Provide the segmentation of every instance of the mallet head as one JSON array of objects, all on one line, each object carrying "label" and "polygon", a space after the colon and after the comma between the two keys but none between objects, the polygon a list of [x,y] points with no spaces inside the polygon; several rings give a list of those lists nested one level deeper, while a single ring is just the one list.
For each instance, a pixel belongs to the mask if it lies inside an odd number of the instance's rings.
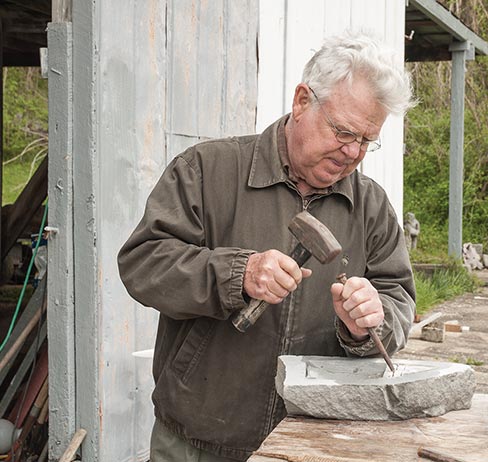
[{"label": "mallet head", "polygon": [[288,227],[291,233],[295,236],[302,246],[312,254],[320,263],[324,264],[329,263],[342,252],[342,248],[338,241],[328,228],[307,211],[302,211],[293,218]]}]

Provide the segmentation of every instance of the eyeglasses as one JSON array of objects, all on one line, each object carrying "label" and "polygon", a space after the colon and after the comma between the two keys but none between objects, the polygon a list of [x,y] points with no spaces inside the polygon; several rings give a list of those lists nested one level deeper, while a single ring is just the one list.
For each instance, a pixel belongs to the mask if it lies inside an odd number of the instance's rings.
[{"label": "eyeglasses", "polygon": [[373,140],[364,139],[364,138],[350,131],[338,129],[332,121],[327,113],[321,104],[316,94],[310,86],[309,88],[317,101],[317,102],[328,123],[329,127],[334,131],[335,137],[337,141],[343,144],[350,144],[354,142],[358,143],[362,151],[372,152],[378,150],[381,146],[381,142],[380,138]]}]

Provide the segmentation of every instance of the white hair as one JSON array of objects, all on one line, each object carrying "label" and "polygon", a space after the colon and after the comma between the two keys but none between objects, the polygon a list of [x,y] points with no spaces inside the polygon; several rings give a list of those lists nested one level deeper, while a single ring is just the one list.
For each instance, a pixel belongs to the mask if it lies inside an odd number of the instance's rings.
[{"label": "white hair", "polygon": [[404,68],[404,64],[397,53],[369,33],[347,31],[343,35],[331,36],[326,38],[322,47],[314,55],[304,67],[302,81],[312,88],[321,101],[326,100],[330,95],[336,85],[342,82],[350,84],[358,77],[367,81],[376,100],[383,105],[388,113],[403,114],[416,104],[413,95],[410,75]]}]

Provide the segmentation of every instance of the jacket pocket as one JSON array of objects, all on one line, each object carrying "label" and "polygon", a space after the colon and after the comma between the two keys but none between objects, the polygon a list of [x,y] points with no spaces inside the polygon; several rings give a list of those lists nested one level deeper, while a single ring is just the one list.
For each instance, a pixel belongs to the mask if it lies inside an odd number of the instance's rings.
[{"label": "jacket pocket", "polygon": [[177,376],[183,383],[187,383],[192,373],[205,351],[207,346],[211,339],[217,324],[216,320],[209,318],[202,317],[195,320],[182,343],[173,361],[172,368]]}]

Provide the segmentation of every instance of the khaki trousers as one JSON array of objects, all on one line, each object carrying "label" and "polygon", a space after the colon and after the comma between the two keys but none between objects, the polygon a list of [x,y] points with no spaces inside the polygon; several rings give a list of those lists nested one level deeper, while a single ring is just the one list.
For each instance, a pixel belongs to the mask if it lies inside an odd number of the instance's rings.
[{"label": "khaki trousers", "polygon": [[172,433],[160,422],[156,419],[151,436],[150,451],[150,462],[236,462],[236,460],[218,456],[203,450],[196,448]]}]

